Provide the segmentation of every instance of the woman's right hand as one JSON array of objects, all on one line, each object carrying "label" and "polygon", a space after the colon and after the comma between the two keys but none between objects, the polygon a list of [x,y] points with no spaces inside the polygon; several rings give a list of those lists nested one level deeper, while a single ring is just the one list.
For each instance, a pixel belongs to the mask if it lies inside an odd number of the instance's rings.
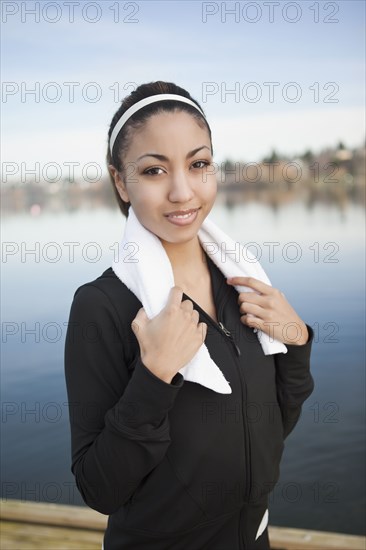
[{"label": "woman's right hand", "polygon": [[182,301],[183,290],[177,286],[173,286],[170,292],[167,304],[158,315],[151,319],[147,317],[144,307],[140,309],[131,324],[132,329],[139,343],[142,363],[155,375],[169,384],[177,372],[192,359],[206,338],[207,330],[207,323],[199,322],[199,313],[193,309],[193,303],[189,300]]}]

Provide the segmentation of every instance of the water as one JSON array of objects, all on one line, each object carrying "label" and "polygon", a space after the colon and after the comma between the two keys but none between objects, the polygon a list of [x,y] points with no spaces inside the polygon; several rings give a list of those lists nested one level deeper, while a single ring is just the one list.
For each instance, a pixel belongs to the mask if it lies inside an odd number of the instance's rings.
[{"label": "water", "polygon": [[[230,209],[218,202],[210,215],[222,228],[257,254],[273,285],[281,289],[300,316],[315,329],[316,337],[312,353],[312,370],[316,386],[314,392],[304,404],[302,416],[295,430],[288,438],[282,463],[280,480],[271,497],[270,522],[274,525],[364,534],[364,382],[365,332],[364,307],[364,209],[354,204],[340,210],[337,206],[314,204],[310,210],[301,202],[282,206],[276,211],[262,203],[237,204]],[[66,390],[63,369],[64,340],[71,301],[78,286],[97,277],[111,265],[114,248],[122,233],[124,220],[117,210],[99,208],[72,212],[44,213],[37,217],[19,214],[5,218],[3,225],[3,239],[14,252],[3,265],[2,302],[3,341],[2,352],[2,499],[10,498],[83,505],[70,470],[71,457]],[[74,261],[69,260],[70,242],[76,243]],[[36,250],[36,254],[20,255],[25,246]]]}]

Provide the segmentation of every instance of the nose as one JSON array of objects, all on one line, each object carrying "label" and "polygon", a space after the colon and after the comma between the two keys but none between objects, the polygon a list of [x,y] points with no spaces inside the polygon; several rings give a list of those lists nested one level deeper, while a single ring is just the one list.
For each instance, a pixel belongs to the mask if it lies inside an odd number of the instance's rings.
[{"label": "nose", "polygon": [[170,185],[169,190],[169,200],[172,202],[188,203],[194,196],[194,192],[188,176],[184,172],[183,170],[180,170],[172,173]]}]

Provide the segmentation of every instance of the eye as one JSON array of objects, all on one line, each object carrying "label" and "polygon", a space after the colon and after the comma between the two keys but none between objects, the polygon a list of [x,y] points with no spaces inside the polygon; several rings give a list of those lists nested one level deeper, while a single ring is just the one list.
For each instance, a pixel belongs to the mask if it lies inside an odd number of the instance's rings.
[{"label": "eye", "polygon": [[[202,160],[201,160],[194,162],[192,166],[193,166],[197,167],[195,168],[201,169],[205,167],[206,166],[210,165],[210,162]],[[204,164],[202,165],[204,166],[195,166],[196,165],[200,163]]]},{"label": "eye", "polygon": [[153,172],[151,171],[158,170],[162,170],[161,168],[157,167],[154,167],[150,168],[144,171],[143,174],[152,175],[150,176],[159,175],[157,172]]}]

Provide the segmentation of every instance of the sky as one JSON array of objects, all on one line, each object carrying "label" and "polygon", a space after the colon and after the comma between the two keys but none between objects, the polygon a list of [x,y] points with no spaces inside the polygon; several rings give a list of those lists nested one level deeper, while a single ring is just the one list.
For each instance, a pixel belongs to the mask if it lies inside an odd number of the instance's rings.
[{"label": "sky", "polygon": [[105,0],[100,2],[1,2],[2,156],[2,183],[21,177],[26,179],[32,169],[51,178],[56,165],[63,175],[89,173],[90,180],[99,169],[104,172],[108,127],[121,100],[140,84],[157,80],[173,82],[186,89],[201,105],[212,129],[214,158],[218,164],[227,158],[255,163],[275,149],[280,153],[295,156],[310,148],[314,153],[343,141],[349,147],[361,146],[365,140],[364,106],[365,102],[365,3],[361,1],[263,1],[245,2],[151,1],[122,2]]}]

